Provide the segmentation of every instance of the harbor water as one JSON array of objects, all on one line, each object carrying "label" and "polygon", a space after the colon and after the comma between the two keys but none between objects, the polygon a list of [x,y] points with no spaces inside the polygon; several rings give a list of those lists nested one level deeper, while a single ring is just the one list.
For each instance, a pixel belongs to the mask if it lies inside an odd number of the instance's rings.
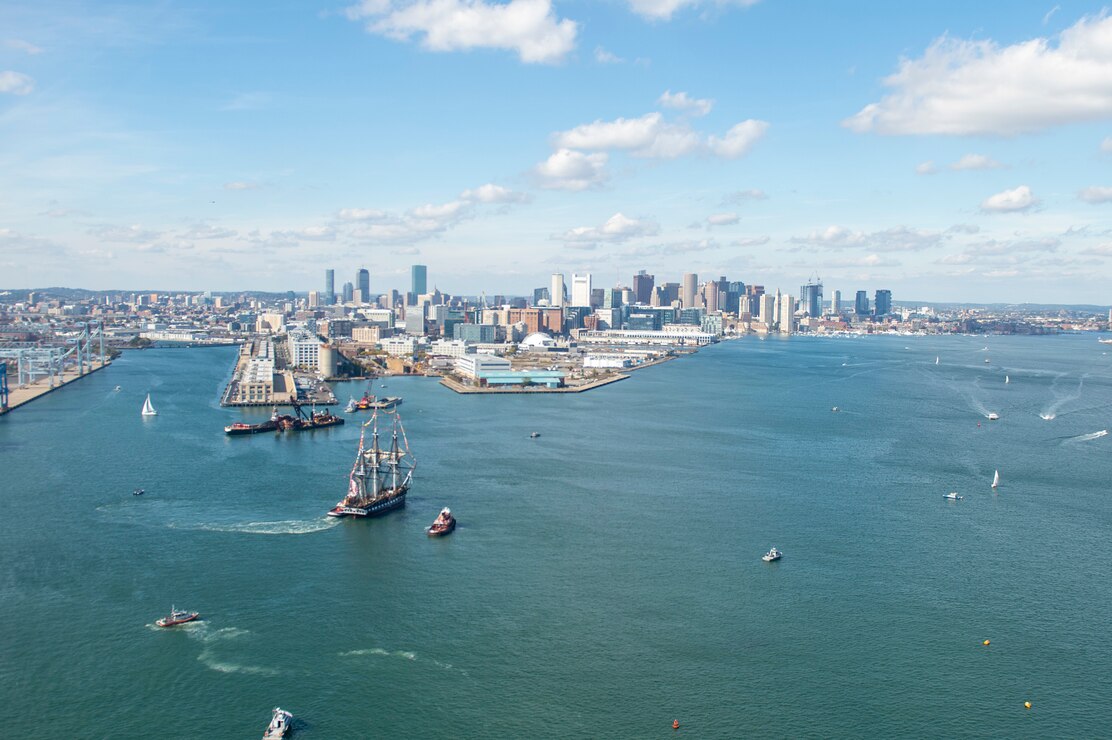
[{"label": "harbor water", "polygon": [[[236,355],[236,348],[130,351],[104,370],[0,418],[0,700],[5,738],[258,737],[278,704],[296,715],[294,737],[628,738],[683,737],[1099,737],[1112,728],[1112,435],[1112,348],[1088,336],[1020,337],[743,338],[640,372],[625,381],[583,394],[460,396],[424,377],[335,385],[341,404],[367,390],[405,398],[399,408],[418,467],[406,509],[372,520],[329,519],[324,514],[345,492],[364,414],[347,414],[344,426],[297,434],[226,437],[221,428],[235,420],[262,421],[270,411],[221,409],[217,401]],[[202,612],[201,621],[164,631],[153,624],[173,606]],[[424,530],[447,505],[460,523],[449,537],[429,539]],[[785,554],[776,564],[760,560],[773,545]],[[139,416],[147,392],[159,415]]]}]

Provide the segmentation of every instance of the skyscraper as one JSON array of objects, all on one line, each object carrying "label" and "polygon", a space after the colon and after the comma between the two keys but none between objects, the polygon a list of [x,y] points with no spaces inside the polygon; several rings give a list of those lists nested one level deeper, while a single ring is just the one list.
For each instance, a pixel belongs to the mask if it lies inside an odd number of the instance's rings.
[{"label": "skyscraper", "polygon": [[809,282],[801,287],[799,305],[806,314],[811,317],[818,317],[822,315],[822,299],[823,287],[821,281],[814,282],[808,281]]},{"label": "skyscraper", "polygon": [[834,315],[840,315],[841,311],[841,294],[839,290],[834,290],[831,301],[831,310]]},{"label": "skyscraper", "polygon": [[331,305],[335,303],[335,273],[334,269],[325,269],[325,275],[324,298],[325,305]]},{"label": "skyscraper", "polygon": [[427,266],[423,265],[411,265],[411,291],[414,295],[414,300],[416,303],[416,297],[427,293]]},{"label": "skyscraper", "polygon": [[566,293],[564,283],[564,278],[562,273],[553,273],[551,277],[550,296],[550,305],[554,307],[562,307],[564,304],[564,298]]},{"label": "skyscraper", "polygon": [[870,305],[868,296],[866,291],[862,290],[856,291],[855,304],[855,314],[858,316],[865,316],[870,314]]},{"label": "skyscraper", "polygon": [[354,293],[354,284],[350,282],[345,282],[342,289],[343,301],[345,303],[349,303],[353,301]]},{"label": "skyscraper", "polygon": [[355,285],[355,289],[361,291],[362,301],[368,301],[370,292],[369,289],[369,270],[362,268],[358,271]]},{"label": "skyscraper", "polygon": [[762,293],[757,296],[758,299],[757,304],[759,307],[759,315],[760,321],[766,328],[770,330],[774,323],[775,303],[776,299],[774,295]]},{"label": "skyscraper", "polygon": [[698,278],[697,274],[693,273],[686,273],[683,277],[681,293],[681,308],[687,308],[694,307]]},{"label": "skyscraper", "polygon": [[794,328],[794,317],[796,309],[795,299],[790,293],[786,293],[781,296],[780,301],[779,331],[784,334],[789,334],[793,332]]},{"label": "skyscraper", "polygon": [[591,306],[592,277],[590,273],[581,274],[573,273],[572,280],[571,305],[576,306]]},{"label": "skyscraper", "polygon": [[880,289],[875,292],[875,300],[874,307],[876,316],[884,316],[892,313],[891,298],[891,290]]},{"label": "skyscraper", "polygon": [[645,270],[640,270],[633,278],[633,291],[636,303],[646,305],[650,304],[655,283],[655,276],[647,274]]},{"label": "skyscraper", "polygon": [[706,306],[707,313],[713,313],[719,311],[719,283],[712,281],[708,281],[704,287],[704,299]]}]

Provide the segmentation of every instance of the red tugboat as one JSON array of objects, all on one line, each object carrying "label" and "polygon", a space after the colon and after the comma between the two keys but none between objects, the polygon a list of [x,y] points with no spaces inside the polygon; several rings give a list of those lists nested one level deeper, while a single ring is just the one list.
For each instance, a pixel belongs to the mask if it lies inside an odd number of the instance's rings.
[{"label": "red tugboat", "polygon": [[433,537],[445,536],[453,531],[456,526],[456,520],[451,513],[449,508],[445,507],[440,513],[437,518],[427,530],[428,536]]},{"label": "red tugboat", "polygon": [[[410,452],[404,429],[396,412],[382,412],[392,417],[392,435],[389,449],[381,449],[379,443],[378,417],[380,412],[376,410],[370,419],[363,425],[356,460],[350,473],[348,494],[329,511],[328,515],[334,517],[356,516],[361,518],[378,516],[405,505],[405,500],[415,469],[415,460]],[[365,445],[365,431],[369,426],[372,431],[370,448]]]},{"label": "red tugboat", "polygon": [[156,626],[164,628],[170,627],[194,621],[201,615],[197,612],[190,612],[182,610],[178,610],[173,605],[170,615],[159,619],[155,621]]}]

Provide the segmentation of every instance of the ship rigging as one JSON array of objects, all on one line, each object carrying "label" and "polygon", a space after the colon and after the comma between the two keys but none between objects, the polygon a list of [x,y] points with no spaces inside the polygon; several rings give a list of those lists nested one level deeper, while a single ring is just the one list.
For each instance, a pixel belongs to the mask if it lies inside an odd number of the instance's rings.
[{"label": "ship rigging", "polygon": [[[360,517],[371,517],[381,515],[405,505],[405,498],[411,483],[416,462],[410,450],[404,428],[396,411],[375,410],[371,418],[362,427],[357,455],[349,477],[348,493],[327,515],[335,517],[353,516]],[[390,447],[384,450],[380,445],[379,414],[390,418]],[[368,448],[366,441],[368,427],[370,431],[370,444]]]}]

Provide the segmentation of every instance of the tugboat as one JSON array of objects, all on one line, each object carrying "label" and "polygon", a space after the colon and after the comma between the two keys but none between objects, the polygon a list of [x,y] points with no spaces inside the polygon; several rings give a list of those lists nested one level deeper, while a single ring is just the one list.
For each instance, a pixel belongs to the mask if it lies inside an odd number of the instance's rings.
[{"label": "tugboat", "polygon": [[777,561],[782,558],[782,552],[777,549],[774,547],[761,557],[764,562],[772,562]]},{"label": "tugboat", "polygon": [[272,719],[268,727],[264,733],[262,740],[278,740],[285,737],[289,730],[293,719],[293,714],[276,706],[273,711]]},{"label": "tugboat", "polygon": [[403,398],[397,397],[391,397],[387,396],[380,399],[378,397],[364,393],[363,397],[358,401],[351,400],[345,410],[349,412],[365,410],[385,410],[393,408],[401,404]]},{"label": "tugboat", "polygon": [[[378,410],[362,427],[356,459],[349,477],[349,493],[329,511],[328,515],[334,517],[356,516],[361,517],[375,517],[404,506],[415,467],[415,460],[410,451],[404,429],[396,412],[387,412],[392,419],[391,444],[388,450],[381,449],[379,443]],[[368,426],[371,430],[371,443],[369,449],[365,443],[365,436]]]},{"label": "tugboat", "polygon": [[427,530],[428,536],[433,537],[445,536],[453,531],[456,525],[456,520],[451,513],[449,508],[445,507],[440,513],[437,518]]},{"label": "tugboat", "polygon": [[170,615],[159,619],[155,621],[156,626],[164,628],[170,627],[194,621],[200,617],[199,612],[190,612],[182,610],[178,610],[173,605]]}]

